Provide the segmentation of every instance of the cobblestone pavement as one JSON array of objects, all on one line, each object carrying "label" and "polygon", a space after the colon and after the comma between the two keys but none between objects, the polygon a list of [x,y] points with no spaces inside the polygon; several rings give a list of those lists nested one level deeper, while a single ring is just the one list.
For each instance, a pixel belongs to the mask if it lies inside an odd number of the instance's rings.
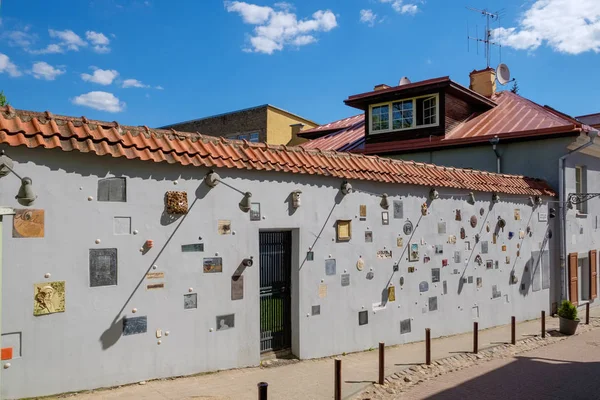
[{"label": "cobblestone pavement", "polygon": [[580,326],[582,332],[573,337],[531,338],[522,341],[515,346],[506,345],[474,355],[436,361],[429,368],[417,367],[389,378],[387,384],[383,386],[376,385],[359,396],[360,399],[382,400],[417,399],[446,400],[474,398],[482,400],[527,399],[546,400],[569,399],[600,399],[600,329],[591,329],[600,327],[600,320],[595,319],[590,326]]}]

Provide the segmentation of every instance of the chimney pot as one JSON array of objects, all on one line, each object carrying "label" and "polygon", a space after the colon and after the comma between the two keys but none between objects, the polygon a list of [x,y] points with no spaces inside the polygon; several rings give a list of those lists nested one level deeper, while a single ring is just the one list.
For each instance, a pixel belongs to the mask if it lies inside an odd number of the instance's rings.
[{"label": "chimney pot", "polygon": [[481,70],[475,70],[470,73],[470,83],[469,88],[483,96],[490,98],[495,94],[496,90],[496,73],[494,69],[490,68],[488,68]]}]

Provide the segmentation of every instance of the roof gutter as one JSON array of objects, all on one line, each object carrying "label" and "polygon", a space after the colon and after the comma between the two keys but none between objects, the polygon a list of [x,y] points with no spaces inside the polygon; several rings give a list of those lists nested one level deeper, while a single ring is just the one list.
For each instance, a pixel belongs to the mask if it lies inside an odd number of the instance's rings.
[{"label": "roof gutter", "polygon": [[567,245],[566,238],[566,233],[565,229],[566,225],[566,207],[565,178],[565,169],[566,159],[572,155],[594,144],[594,139],[598,137],[599,132],[596,130],[588,132],[589,141],[586,143],[570,151],[559,159],[559,224],[560,240],[559,246],[560,250],[561,286],[561,301],[567,298],[568,289],[567,285],[566,254]]}]

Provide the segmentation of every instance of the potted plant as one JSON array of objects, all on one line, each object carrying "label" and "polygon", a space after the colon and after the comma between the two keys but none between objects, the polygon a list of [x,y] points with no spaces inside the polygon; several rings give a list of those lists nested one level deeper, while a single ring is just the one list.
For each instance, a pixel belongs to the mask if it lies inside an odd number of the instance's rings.
[{"label": "potted plant", "polygon": [[558,310],[559,322],[559,331],[566,335],[573,335],[576,331],[579,321],[577,314],[577,307],[567,300],[564,300]]}]

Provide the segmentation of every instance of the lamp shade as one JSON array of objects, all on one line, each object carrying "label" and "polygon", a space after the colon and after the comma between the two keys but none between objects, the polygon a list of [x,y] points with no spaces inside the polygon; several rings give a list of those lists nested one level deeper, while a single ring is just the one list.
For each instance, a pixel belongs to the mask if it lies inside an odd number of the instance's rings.
[{"label": "lamp shade", "polygon": [[34,193],[32,187],[32,180],[28,177],[24,177],[21,182],[20,188],[16,197],[15,197],[20,204],[26,206],[32,205],[37,197]]},{"label": "lamp shade", "polygon": [[244,195],[243,199],[240,201],[239,205],[240,209],[244,212],[248,212],[251,208],[251,199],[252,195],[250,192],[246,192]]},{"label": "lamp shade", "polygon": [[382,193],[382,198],[380,204],[383,209],[388,209],[389,207],[388,195],[385,192],[383,195]]}]

